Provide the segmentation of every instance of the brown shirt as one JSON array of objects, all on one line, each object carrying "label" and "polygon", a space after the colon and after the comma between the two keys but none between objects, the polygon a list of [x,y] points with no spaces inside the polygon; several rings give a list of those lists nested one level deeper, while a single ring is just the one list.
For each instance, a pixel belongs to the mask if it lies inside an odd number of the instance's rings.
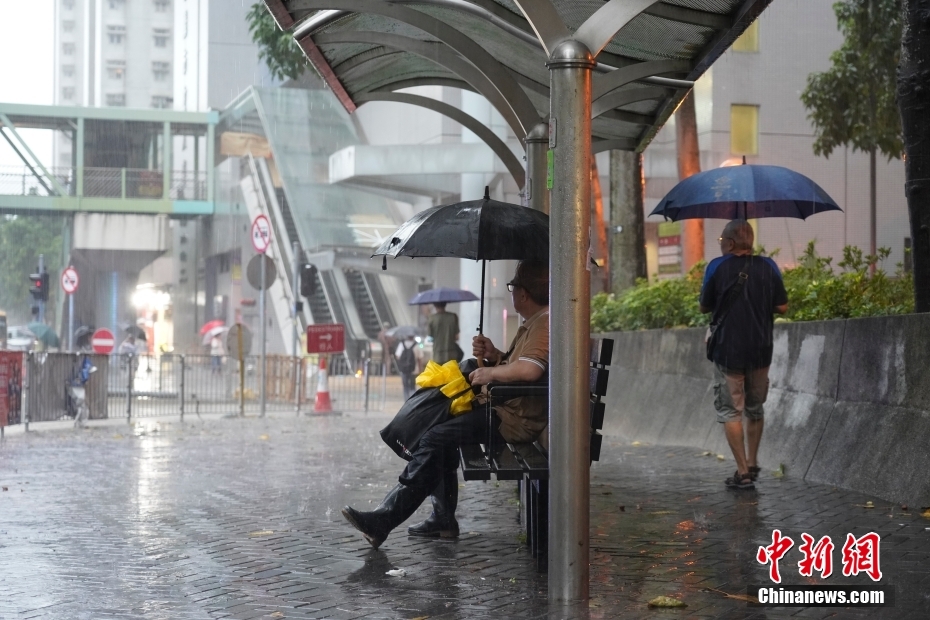
[{"label": "brown shirt", "polygon": [[[535,441],[548,424],[547,397],[519,397],[494,408],[501,421],[500,431],[505,440],[515,443]],[[541,310],[524,322],[518,330],[511,346],[508,362],[522,361],[535,364],[547,372],[549,357],[549,311],[548,307]]]}]

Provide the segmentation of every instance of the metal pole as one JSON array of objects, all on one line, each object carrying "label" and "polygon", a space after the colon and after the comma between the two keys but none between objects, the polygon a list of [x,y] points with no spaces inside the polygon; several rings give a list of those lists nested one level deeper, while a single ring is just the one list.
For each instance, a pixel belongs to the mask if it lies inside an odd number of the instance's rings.
[{"label": "metal pole", "polygon": [[261,278],[260,305],[261,328],[260,333],[261,344],[260,351],[261,366],[260,377],[261,384],[260,387],[260,416],[264,418],[266,410],[266,395],[265,391],[266,371],[266,322],[265,309],[266,267],[264,257],[262,261]]},{"label": "metal pole", "polygon": [[299,348],[298,318],[299,314],[298,310],[299,298],[299,270],[300,260],[299,253],[300,251],[298,242],[294,241],[292,244],[292,255],[293,259],[292,270],[293,315],[293,345],[292,349],[294,358],[294,378],[295,400],[296,406],[295,411],[299,416],[299,376],[300,372],[299,365]]},{"label": "metal pole", "polygon": [[128,373],[127,396],[127,423],[131,425],[131,413],[132,393],[134,373],[134,360],[135,356],[132,354],[128,354]]},{"label": "metal pole", "polygon": [[[40,299],[38,303],[39,310],[38,321],[40,323],[45,323],[45,301]],[[44,259],[44,254],[40,254],[38,258],[38,271],[40,275],[45,272]]]},{"label": "metal pole", "polygon": [[550,258],[550,350],[554,352],[550,361],[550,497],[548,589],[550,602],[586,601],[589,594],[589,480],[588,353],[590,333],[590,278],[586,261],[590,243],[591,165],[591,74],[595,64],[592,55],[584,44],[570,39],[557,44],[548,63],[551,87],[549,144],[554,160],[551,195]]},{"label": "metal pole", "polygon": [[295,387],[296,395],[295,413],[299,418],[300,410],[301,399],[303,392],[304,362],[303,358],[298,357],[296,360],[296,369],[297,374]]},{"label": "metal pole", "polygon": [[74,351],[74,341],[73,337],[74,331],[74,296],[73,293],[68,295],[69,316],[68,327],[68,344],[69,342],[68,351]]},{"label": "metal pole", "polygon": [[31,386],[33,375],[33,370],[34,352],[30,351],[24,355],[24,362],[26,370],[22,389],[21,410],[21,414],[24,425],[24,431],[29,433],[29,407],[31,403]]},{"label": "metal pole", "polygon": [[180,420],[183,424],[185,409],[185,357],[182,353],[180,356],[180,384],[179,388],[180,402]]},{"label": "metal pole", "polygon": [[370,367],[370,358],[365,358],[363,367],[364,377],[364,412],[368,413],[369,407],[370,378],[369,365]]},{"label": "metal pole", "polygon": [[244,377],[245,369],[245,356],[243,350],[242,325],[237,324],[238,357],[239,365],[239,416],[244,418],[244,387],[245,381]]},{"label": "metal pole", "polygon": [[546,183],[548,168],[547,164],[548,136],[548,123],[539,123],[530,130],[525,139],[526,149],[527,171],[525,192],[527,199],[527,206],[548,214],[550,210],[550,198]]}]

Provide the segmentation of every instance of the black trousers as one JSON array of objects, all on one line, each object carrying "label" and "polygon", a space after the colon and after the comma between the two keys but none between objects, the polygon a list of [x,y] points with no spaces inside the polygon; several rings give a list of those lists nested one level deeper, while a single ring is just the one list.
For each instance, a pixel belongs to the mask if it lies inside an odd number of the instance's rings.
[{"label": "black trousers", "polygon": [[406,467],[399,477],[399,482],[407,486],[416,487],[431,493],[441,479],[444,471],[457,469],[459,463],[458,450],[459,446],[487,443],[491,432],[491,441],[495,443],[505,442],[498,429],[500,422],[496,415],[492,413],[489,427],[489,421],[485,404],[475,404],[471,411],[460,415],[446,422],[436,425],[424,434]]}]

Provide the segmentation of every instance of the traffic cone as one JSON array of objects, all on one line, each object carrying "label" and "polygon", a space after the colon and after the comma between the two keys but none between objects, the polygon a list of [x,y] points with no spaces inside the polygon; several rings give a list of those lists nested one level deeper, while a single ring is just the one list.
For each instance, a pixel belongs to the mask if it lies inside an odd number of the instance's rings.
[{"label": "traffic cone", "polygon": [[333,413],[328,386],[328,375],[325,355],[320,357],[318,384],[314,407],[314,413]]}]

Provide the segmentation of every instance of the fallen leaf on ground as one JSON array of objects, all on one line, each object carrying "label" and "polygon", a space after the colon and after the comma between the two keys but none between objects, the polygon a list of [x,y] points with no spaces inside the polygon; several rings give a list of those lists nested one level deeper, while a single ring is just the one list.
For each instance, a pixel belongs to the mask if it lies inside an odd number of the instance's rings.
[{"label": "fallen leaf on ground", "polygon": [[642,445],[641,442],[637,441],[635,441],[630,445],[635,446],[640,446]]},{"label": "fallen leaf on ground", "polygon": [[286,615],[282,612],[278,611],[273,613],[268,617],[275,618],[284,618],[285,616]]},{"label": "fallen leaf on ground", "polygon": [[731,594],[721,590],[713,588],[707,588],[707,590],[715,592],[721,594],[726,598],[735,599],[758,604],[759,600],[755,596],[742,594]]},{"label": "fallen leaf on ground", "polygon": [[259,537],[272,535],[275,532],[271,530],[260,530],[254,531],[249,533],[249,537]]},{"label": "fallen leaf on ground", "polygon": [[403,569],[394,569],[386,572],[387,575],[397,577],[403,577],[406,575],[406,571]]},{"label": "fallen leaf on ground", "polygon": [[123,437],[123,435],[118,433],[113,435],[113,439],[122,439]]},{"label": "fallen leaf on ground", "polygon": [[921,515],[922,517],[930,519],[930,508],[926,508],[922,509]]},{"label": "fallen leaf on ground", "polygon": [[[625,512],[625,506],[621,505],[618,507],[621,512]],[[4,490],[6,490],[5,487]]]},{"label": "fallen leaf on ground", "polygon": [[773,471],[773,477],[778,478],[783,478],[785,475],[786,468],[784,464],[780,464],[778,468],[777,469]]},{"label": "fallen leaf on ground", "polygon": [[685,607],[688,605],[680,600],[666,596],[659,596],[649,601],[648,605],[649,607],[672,608],[678,608]]},{"label": "fallen leaf on ground", "polygon": [[725,460],[725,456],[721,454],[717,454],[716,457],[717,459],[721,461]]},{"label": "fallen leaf on ground", "polygon": [[698,456],[704,457],[709,456],[713,456],[713,453],[710,451],[705,451],[701,453]]},{"label": "fallen leaf on ground", "polygon": [[263,434],[259,436],[259,439],[264,441],[269,439],[269,437],[267,434]]},{"label": "fallen leaf on ground", "polygon": [[869,509],[874,508],[874,505],[872,501],[867,501],[864,506],[865,508]]},{"label": "fallen leaf on ground", "polygon": [[666,515],[673,514],[673,512],[671,511],[666,510],[662,511],[655,511],[648,514],[652,515]]}]

